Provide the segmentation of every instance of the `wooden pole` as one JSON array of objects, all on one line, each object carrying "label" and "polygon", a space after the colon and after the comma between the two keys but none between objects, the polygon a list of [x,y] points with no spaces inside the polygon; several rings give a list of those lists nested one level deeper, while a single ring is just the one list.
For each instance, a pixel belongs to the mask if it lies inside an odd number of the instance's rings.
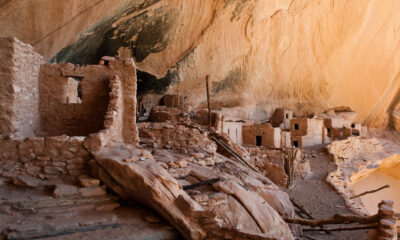
[{"label": "wooden pole", "polygon": [[301,230],[306,231],[319,231],[323,230],[330,231],[346,231],[359,230],[372,229],[376,229],[378,228],[376,224],[367,224],[369,225],[353,226],[348,226],[336,227],[312,228],[304,228]]},{"label": "wooden pole", "polygon": [[363,193],[350,197],[350,199],[352,199],[365,195],[377,192],[386,188],[387,188],[391,187],[388,185],[384,185],[386,186],[383,186],[377,189],[363,192]]},{"label": "wooden pole", "polygon": [[201,181],[197,183],[189,185],[186,185],[182,186],[183,190],[187,190],[202,186],[215,183],[221,180],[219,179],[221,178],[212,178],[212,179]]},{"label": "wooden pole", "polygon": [[207,96],[208,112],[208,125],[210,131],[211,129],[211,110],[210,101],[209,86],[209,77],[207,74],[206,79],[206,88]]},{"label": "wooden pole", "polygon": [[334,217],[323,219],[317,219],[319,220],[311,219],[313,220],[307,219],[282,218],[288,223],[298,224],[310,226],[320,226],[332,224],[356,223],[364,224],[369,223],[375,223],[379,221],[379,217],[378,214],[377,214],[370,216],[347,215],[345,214],[337,214],[333,216]]},{"label": "wooden pole", "polygon": [[180,80],[178,78],[177,83],[177,92],[176,90],[177,96],[177,108],[181,107],[180,106],[180,102],[179,89],[179,84]]}]

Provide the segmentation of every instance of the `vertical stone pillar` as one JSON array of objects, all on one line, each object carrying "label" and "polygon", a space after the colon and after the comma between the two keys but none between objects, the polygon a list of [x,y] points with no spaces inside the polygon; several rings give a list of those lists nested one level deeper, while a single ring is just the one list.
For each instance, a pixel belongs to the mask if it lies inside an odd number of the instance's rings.
[{"label": "vertical stone pillar", "polygon": [[43,60],[42,56],[34,51],[33,47],[28,44],[23,43],[15,38],[0,38],[0,135],[5,136],[9,136],[17,138],[22,138],[34,136],[39,126],[39,96],[38,83],[40,67]]},{"label": "vertical stone pillar", "polygon": [[397,239],[396,223],[396,219],[395,214],[393,207],[393,201],[388,200],[384,200],[378,204],[378,214],[380,218],[378,224],[378,232],[379,230],[378,240],[393,240]]}]

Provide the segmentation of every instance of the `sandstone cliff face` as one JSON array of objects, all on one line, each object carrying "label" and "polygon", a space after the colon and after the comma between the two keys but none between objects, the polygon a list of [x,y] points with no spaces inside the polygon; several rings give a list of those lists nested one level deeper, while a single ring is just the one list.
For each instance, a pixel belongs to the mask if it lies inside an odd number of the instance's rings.
[{"label": "sandstone cliff face", "polygon": [[121,46],[130,49],[136,61],[139,71],[138,95],[153,91],[159,93],[167,91],[174,92],[178,81],[180,93],[188,97],[188,102],[196,106],[203,105],[206,98],[204,78],[208,74],[212,83],[213,107],[225,107],[240,106],[250,109],[250,115],[255,117],[260,110],[268,112],[275,107],[290,107],[303,114],[319,112],[331,107],[346,106],[358,112],[357,120],[374,127],[385,128],[391,121],[388,112],[393,112],[400,99],[400,14],[400,2],[396,0],[386,0],[383,4],[380,0],[324,1],[286,0],[205,0],[197,1],[175,0],[73,0],[69,1],[35,0],[2,0],[0,4],[0,36],[13,35],[25,42],[32,44],[47,60],[80,63],[96,63],[102,55],[116,55]]}]

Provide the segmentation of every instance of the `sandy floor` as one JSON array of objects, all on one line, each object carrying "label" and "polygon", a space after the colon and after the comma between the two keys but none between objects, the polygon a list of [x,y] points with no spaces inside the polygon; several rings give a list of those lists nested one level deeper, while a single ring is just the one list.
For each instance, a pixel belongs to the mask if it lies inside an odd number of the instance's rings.
[{"label": "sandy floor", "polygon": [[[321,148],[314,148],[305,150],[305,153],[311,153],[312,151],[316,152],[316,158],[309,157],[310,165],[313,175],[310,179],[307,180],[297,179],[291,189],[287,191],[291,198],[293,198],[298,203],[302,205],[313,217],[317,219],[330,217],[338,213],[352,213],[345,205],[343,198],[325,181],[326,174],[330,166],[328,163],[328,155],[323,152]],[[376,231],[374,230],[360,230],[356,231],[352,231],[332,232],[331,234],[327,234],[324,232],[317,231],[309,232],[304,232],[304,239],[327,239],[331,240],[335,239],[339,240],[346,239],[355,239],[360,240],[375,239]]]},{"label": "sandy floor", "polygon": [[353,191],[357,194],[359,194],[388,184],[391,187],[382,190],[378,192],[361,196],[362,201],[365,207],[369,212],[371,214],[375,214],[378,209],[377,205],[380,201],[385,200],[394,200],[394,207],[396,212],[400,212],[400,182],[393,178],[389,176],[378,171],[371,172],[371,174],[357,182],[352,186]]}]

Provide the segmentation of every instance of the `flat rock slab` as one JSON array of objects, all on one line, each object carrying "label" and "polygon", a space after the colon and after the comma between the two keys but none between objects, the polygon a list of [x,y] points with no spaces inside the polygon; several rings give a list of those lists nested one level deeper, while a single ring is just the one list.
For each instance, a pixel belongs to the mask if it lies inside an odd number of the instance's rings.
[{"label": "flat rock slab", "polygon": [[42,182],[40,179],[33,177],[29,176],[19,175],[20,176],[16,176],[13,180],[13,184],[17,186],[28,187],[38,187],[41,183]]}]

